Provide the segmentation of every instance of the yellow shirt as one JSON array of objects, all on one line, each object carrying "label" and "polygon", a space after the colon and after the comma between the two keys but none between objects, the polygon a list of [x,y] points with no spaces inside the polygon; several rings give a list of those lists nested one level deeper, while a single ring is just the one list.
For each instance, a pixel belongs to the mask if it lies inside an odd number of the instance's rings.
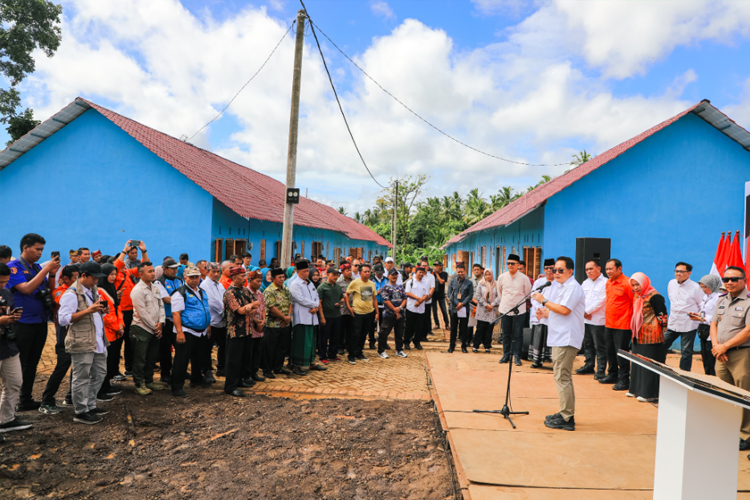
[{"label": "yellow shirt", "polygon": [[354,279],[349,285],[347,289],[347,293],[349,296],[350,303],[355,314],[362,315],[374,312],[373,298],[376,292],[375,284],[371,281],[364,282],[360,279]]}]

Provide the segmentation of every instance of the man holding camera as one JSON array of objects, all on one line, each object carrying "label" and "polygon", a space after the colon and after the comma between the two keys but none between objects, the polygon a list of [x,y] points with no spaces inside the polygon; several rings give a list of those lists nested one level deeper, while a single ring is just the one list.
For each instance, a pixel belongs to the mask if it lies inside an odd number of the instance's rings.
[{"label": "man holding camera", "polygon": [[0,397],[0,432],[6,432],[16,430],[22,430],[30,428],[31,424],[22,422],[16,418],[15,413],[22,382],[22,372],[19,351],[14,341],[11,326],[21,318],[21,310],[15,308],[12,293],[5,288],[11,276],[10,268],[5,263],[0,263],[0,375],[4,381],[2,393]]},{"label": "man holding camera", "polygon": [[58,312],[58,320],[61,327],[68,327],[68,333],[65,338],[65,350],[71,355],[72,369],[72,396],[75,412],[74,422],[92,425],[98,423],[108,411],[97,408],[96,396],[106,376],[107,370],[107,347],[109,343],[104,333],[103,315],[107,314],[107,304],[100,300],[97,283],[104,276],[98,263],[91,261],[79,265],[79,279],[69,287],[60,300],[60,308]]},{"label": "man holding camera", "polygon": [[40,403],[32,399],[32,391],[38,365],[47,337],[48,322],[53,315],[55,304],[48,282],[48,277],[53,278],[60,266],[60,259],[58,255],[42,267],[35,263],[41,258],[46,241],[41,235],[30,233],[23,236],[20,244],[21,256],[8,264],[10,271],[10,279],[7,286],[12,292],[15,306],[23,311],[19,320],[13,325],[23,373],[23,380],[18,407],[18,411],[38,410]]}]

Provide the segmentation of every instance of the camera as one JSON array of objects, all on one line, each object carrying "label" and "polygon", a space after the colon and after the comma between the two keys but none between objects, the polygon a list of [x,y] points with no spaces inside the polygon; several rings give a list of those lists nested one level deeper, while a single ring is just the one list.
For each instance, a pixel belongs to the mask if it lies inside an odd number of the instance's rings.
[{"label": "camera", "polygon": [[52,293],[49,288],[44,288],[36,293],[34,296],[37,300],[41,301],[46,311],[51,315],[54,311],[56,304],[53,297],[52,298]]},{"label": "camera", "polygon": [[[4,335],[8,341],[16,341],[16,334],[12,329],[11,325],[0,326],[0,335]],[[5,298],[0,295],[0,316],[6,315],[5,311],[7,311],[8,307],[8,302]]]}]

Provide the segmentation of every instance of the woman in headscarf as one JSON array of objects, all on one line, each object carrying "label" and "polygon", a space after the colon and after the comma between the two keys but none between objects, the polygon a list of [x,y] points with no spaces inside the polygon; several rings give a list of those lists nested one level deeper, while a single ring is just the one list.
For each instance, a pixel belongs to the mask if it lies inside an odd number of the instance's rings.
[{"label": "woman in headscarf", "polygon": [[[634,302],[631,329],[633,337],[632,346],[632,353],[664,363],[666,359],[666,351],[663,346],[664,336],[668,321],[667,310],[664,299],[651,285],[650,279],[643,273],[637,272],[632,275],[630,280],[632,289],[634,293]],[[630,397],[636,397],[641,402],[658,402],[659,390],[659,375],[633,362],[631,371],[630,391],[626,394]]]},{"label": "woman in headscarf", "polygon": [[699,322],[697,332],[701,342],[701,355],[705,374],[710,375],[716,375],[715,368],[715,358],[712,352],[712,342],[710,336],[710,325],[721,289],[721,279],[715,275],[710,274],[702,277],[699,284],[705,295],[699,312],[689,312],[688,314],[691,319]]},{"label": "woman in headscarf", "polygon": [[285,274],[287,278],[285,282],[284,281],[284,286],[288,288],[294,278],[296,278],[296,270],[294,266],[289,266],[286,270]]},{"label": "woman in headscarf", "polygon": [[[478,352],[480,344],[483,344],[486,353],[491,353],[491,348],[492,334],[494,327],[494,322],[497,318],[497,309],[500,302],[500,298],[491,268],[487,268],[484,272],[483,277],[479,282],[475,291],[474,297],[477,302],[476,311],[476,319],[477,323],[473,343],[473,352]],[[461,349],[466,352],[465,348]]]},{"label": "woman in headscarf", "polygon": [[104,277],[100,278],[97,284],[101,302],[107,303],[107,314],[103,316],[105,335],[110,343],[107,349],[107,374],[98,394],[97,399],[111,400],[113,395],[120,394],[121,390],[114,388],[111,384],[111,379],[119,374],[120,354],[122,344],[124,340],[124,322],[119,308],[120,300],[115,284],[118,272],[114,265],[108,263],[101,266]]},{"label": "woman in headscarf", "polygon": [[311,283],[315,286],[316,290],[320,285],[322,283],[321,278],[321,274],[319,270],[317,268],[313,267],[311,272],[310,273],[310,279]]},{"label": "woman in headscarf", "polygon": [[265,267],[260,270],[262,277],[262,281],[260,291],[265,293],[265,289],[270,285],[272,281],[271,268],[269,267]]}]

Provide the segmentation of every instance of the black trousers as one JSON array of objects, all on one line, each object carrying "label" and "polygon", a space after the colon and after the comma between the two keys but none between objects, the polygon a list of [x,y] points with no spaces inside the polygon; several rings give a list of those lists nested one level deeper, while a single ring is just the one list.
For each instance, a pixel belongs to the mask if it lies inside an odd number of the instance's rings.
[{"label": "black trousers", "polygon": [[116,340],[111,342],[107,349],[107,375],[105,379],[105,384],[115,376],[119,374],[120,356],[122,345],[124,342],[125,337],[123,336]]},{"label": "black trousers", "polygon": [[[265,340],[263,344],[265,353],[263,359],[265,363],[264,372],[280,372],[283,367],[285,357],[289,354],[291,347],[291,340],[292,326],[278,328],[264,327],[264,338]],[[227,359],[229,359],[232,346],[231,339],[227,338]]]},{"label": "black trousers", "polygon": [[350,335],[348,349],[348,355],[349,359],[353,359],[357,357],[363,357],[363,353],[364,345],[370,331],[374,329],[375,313],[374,311],[367,314],[357,314],[355,313],[352,319],[352,331]]},{"label": "black trousers", "polygon": [[[473,340],[473,348],[479,349],[480,344],[483,344],[485,349],[491,349],[492,335],[494,327],[493,323],[477,320],[476,331]],[[469,328],[467,326],[467,344],[468,342],[468,332]],[[453,326],[453,317],[452,319],[451,326]]]},{"label": "black trousers", "polygon": [[[604,377],[608,366],[608,349],[605,337],[605,329],[604,325],[595,325],[585,324],[585,333],[591,332],[594,344],[596,361],[596,372],[599,377]],[[611,365],[609,369],[610,374],[613,368]]]},{"label": "black trousers", "polygon": [[461,344],[462,348],[468,347],[467,328],[468,330],[468,317],[460,318],[455,314],[452,313],[450,323],[451,327],[450,332],[450,341],[449,346],[451,349],[455,349],[457,338],[461,340]]},{"label": "black trousers", "polygon": [[337,347],[341,329],[342,316],[326,318],[326,325],[319,325],[318,346],[318,355],[321,361],[329,359],[335,359],[337,355]]},{"label": "black trousers", "polygon": [[[215,327],[211,326],[211,337],[212,341],[210,345],[218,345],[217,358],[217,370],[224,370],[226,357],[226,327]],[[209,352],[209,358],[208,362],[209,366],[212,364],[211,356],[212,352],[212,346]]]},{"label": "black trousers", "polygon": [[432,310],[432,317],[437,329],[440,325],[438,314],[438,307],[439,307],[444,323],[446,329],[450,328],[449,324],[449,318],[447,313],[446,306],[445,297],[437,298],[433,297]]},{"label": "black trousers", "polygon": [[201,366],[201,339],[205,340],[205,336],[198,337],[188,332],[184,332],[186,343],[175,343],[175,352],[171,386],[173,392],[178,391],[183,389],[188,363],[190,361],[191,369],[191,383],[199,383],[202,381]]},{"label": "black trousers", "polygon": [[247,379],[252,377],[252,375],[256,375],[261,366],[263,351],[263,337],[259,337],[250,339],[248,343],[249,347],[249,358],[243,369],[243,379]]},{"label": "black trousers", "polygon": [[433,304],[429,304],[425,303],[425,316],[422,322],[421,327],[421,335],[418,337],[420,341],[427,339],[427,335],[431,333],[431,313]]},{"label": "black trousers", "polygon": [[[64,346],[55,346],[56,357],[56,365],[46,384],[42,398],[42,402],[47,405],[52,406],[56,405],[55,397],[61,383],[71,366],[71,358],[70,354],[66,353]],[[72,399],[70,386],[67,394],[68,399]]]},{"label": "black trousers", "polygon": [[616,354],[618,350],[630,351],[632,336],[631,330],[620,329],[616,329],[605,327],[605,340],[607,343],[607,349],[608,363],[612,368],[609,373],[616,375],[619,381],[629,382],[630,376],[630,362]]},{"label": "black trousers", "polygon": [[[176,343],[176,335],[173,330],[174,326],[172,321],[170,319],[166,319],[162,331],[162,335],[160,339],[159,350],[159,358],[161,377],[169,377],[173,367],[172,354],[172,348]],[[175,356],[176,354],[176,346],[175,348]]]},{"label": "black trousers", "polygon": [[521,354],[523,347],[523,330],[528,312],[522,314],[509,316],[510,315],[503,316],[501,320],[502,334],[502,340],[504,352],[504,357],[510,357],[511,353],[515,358],[520,359]]},{"label": "black trousers", "polygon": [[405,323],[405,317],[402,312],[400,318],[397,319],[395,315],[388,315],[383,317],[381,324],[381,328],[378,339],[378,352],[381,353],[385,351],[390,333],[393,329],[395,340],[396,352],[403,351],[403,339]]},{"label": "black trousers", "polygon": [[710,326],[702,324],[698,326],[697,333],[700,339],[701,347],[701,355],[705,374],[710,375],[716,375],[715,366],[716,360],[712,352],[712,342],[710,336]]},{"label": "black trousers", "polygon": [[596,328],[596,325],[585,324],[584,337],[582,347],[584,353],[585,363],[585,367],[595,368],[596,363],[597,354],[596,345],[596,339],[593,334],[592,327]]},{"label": "black trousers", "polygon": [[15,323],[12,327],[16,335],[16,345],[20,353],[20,358],[23,380],[20,392],[19,405],[33,401],[32,391],[39,362],[47,339],[48,327],[46,322],[29,324],[21,323]]},{"label": "black trousers", "polygon": [[405,312],[406,318],[404,344],[407,346],[413,341],[415,346],[420,344],[420,338],[419,336],[422,330],[422,326],[425,318],[427,318],[426,313],[417,313],[407,310]]},{"label": "black trousers", "polygon": [[[132,369],[134,354],[134,347],[130,341],[124,341],[124,348],[125,370],[130,372]],[[133,318],[133,311],[132,309],[128,311],[122,311],[124,326],[124,333],[123,338],[128,339],[130,338],[130,330]],[[119,366],[120,352],[117,353],[118,364]],[[108,360],[111,357],[108,351]]]},{"label": "black trousers", "polygon": [[339,341],[337,346],[339,350],[348,350],[348,345],[349,339],[352,329],[352,323],[353,317],[347,314],[341,316],[341,321],[340,334]]},{"label": "black trousers", "polygon": [[250,365],[251,352],[250,337],[246,336],[242,337],[227,338],[227,345],[225,367],[226,376],[225,379],[224,392],[230,393],[237,388],[243,377],[243,368]]},{"label": "black trousers", "polygon": [[376,345],[375,332],[379,332],[381,327],[382,317],[383,319],[384,306],[378,306],[378,317],[377,321],[373,321],[373,325],[372,329],[368,331],[368,338],[371,349]]}]

